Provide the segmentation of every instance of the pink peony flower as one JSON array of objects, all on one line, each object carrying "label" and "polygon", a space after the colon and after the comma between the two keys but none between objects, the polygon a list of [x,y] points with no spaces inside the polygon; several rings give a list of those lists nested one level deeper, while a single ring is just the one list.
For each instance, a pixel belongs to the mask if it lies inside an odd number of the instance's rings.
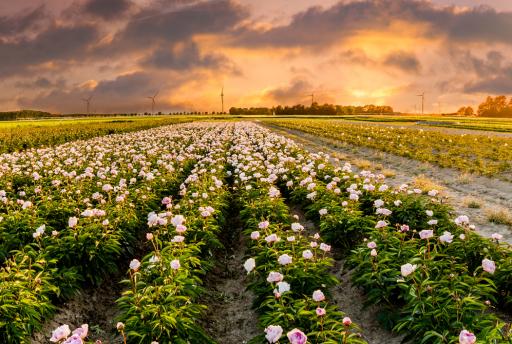
[{"label": "pink peony flower", "polygon": [[139,260],[135,259],[133,259],[130,263],[129,265],[130,269],[135,270],[133,271],[137,271],[139,268],[141,264]]},{"label": "pink peony flower", "polygon": [[320,246],[320,250],[324,251],[325,252],[330,252],[331,248],[331,246],[324,243],[321,243]]},{"label": "pink peony flower", "polygon": [[62,340],[67,338],[71,333],[71,331],[68,325],[66,324],[60,326],[52,332],[52,336],[50,339],[51,342],[58,342]]},{"label": "pink peony flower", "polygon": [[304,250],[302,253],[302,255],[304,259],[308,259],[308,260],[312,258],[313,258],[313,253],[309,250]]},{"label": "pink peony flower", "polygon": [[377,245],[374,241],[372,241],[368,243],[367,246],[369,249],[374,249],[378,246]]},{"label": "pink peony flower", "polygon": [[475,344],[477,339],[475,335],[472,333],[466,330],[462,330],[460,333],[459,338],[459,344]]},{"label": "pink peony flower", "polygon": [[265,337],[269,343],[277,343],[281,337],[283,333],[283,330],[281,326],[277,325],[278,326],[271,325],[266,328],[265,328],[264,332],[266,333]]},{"label": "pink peony flower", "polygon": [[281,273],[277,272],[271,271],[268,276],[267,279],[268,282],[271,283],[279,282],[283,280],[283,276]]},{"label": "pink peony flower", "polygon": [[292,263],[292,257],[287,254],[284,254],[278,257],[278,263],[282,265],[287,265]]},{"label": "pink peony flower", "polygon": [[487,259],[483,259],[482,262],[482,266],[483,270],[491,274],[494,274],[496,268],[495,263],[494,261]]},{"label": "pink peony flower", "polygon": [[250,236],[252,240],[256,240],[259,239],[260,235],[261,234],[257,231],[253,231],[251,234],[251,236]]},{"label": "pink peony flower", "polygon": [[178,270],[181,266],[180,261],[177,259],[175,259],[170,262],[170,265],[173,270]]},{"label": "pink peony flower", "polygon": [[370,253],[371,256],[373,257],[377,256],[377,252],[376,249],[372,249]]},{"label": "pink peony flower", "polygon": [[74,334],[61,344],[82,344],[84,343],[82,339],[78,334]]},{"label": "pink peony flower", "polygon": [[253,258],[248,258],[244,264],[244,267],[247,272],[248,273],[249,273],[255,268],[256,264],[255,259]]},{"label": "pink peony flower", "polygon": [[263,221],[258,224],[258,228],[263,229],[264,229],[268,228],[269,224],[269,221]]},{"label": "pink peony flower", "polygon": [[497,233],[493,233],[491,237],[492,239],[497,241],[502,240],[503,236],[502,235]]},{"label": "pink peony flower", "polygon": [[84,324],[80,327],[75,329],[72,333],[72,334],[80,336],[80,338],[84,339],[87,337],[88,333],[88,324]]},{"label": "pink peony flower", "polygon": [[342,321],[344,326],[348,326],[347,327],[351,325],[352,323],[352,322],[351,318],[347,317],[344,317]]},{"label": "pink peony flower", "polygon": [[406,277],[415,271],[417,267],[417,265],[413,265],[409,263],[408,263],[401,266],[401,273],[403,277]]},{"label": "pink peony flower", "polygon": [[318,307],[316,310],[317,317],[318,316],[323,316],[327,313],[326,312],[325,308]]},{"label": "pink peony flower", "polygon": [[453,241],[453,237],[454,237],[450,232],[446,231],[445,231],[443,235],[439,237],[439,240],[443,243],[451,243]]},{"label": "pink peony flower", "polygon": [[306,344],[307,342],[307,337],[303,332],[298,329],[294,329],[287,333],[287,336],[291,344]]},{"label": "pink peony flower", "polygon": [[423,239],[428,239],[432,237],[433,237],[433,230],[423,230],[419,232],[420,238]]},{"label": "pink peony flower", "polygon": [[312,297],[314,301],[319,302],[323,301],[325,300],[325,296],[321,290],[316,290],[315,292],[314,290]]}]

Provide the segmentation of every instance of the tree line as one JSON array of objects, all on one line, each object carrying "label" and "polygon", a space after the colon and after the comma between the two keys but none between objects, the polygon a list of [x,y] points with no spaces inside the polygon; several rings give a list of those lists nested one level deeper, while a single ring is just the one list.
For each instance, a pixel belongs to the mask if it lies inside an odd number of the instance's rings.
[{"label": "tree line", "polygon": [[395,112],[391,106],[370,105],[360,106],[348,106],[329,104],[325,104],[321,105],[315,102],[311,106],[307,106],[299,104],[292,106],[285,106],[279,105],[275,107],[259,107],[243,108],[231,107],[229,111],[230,115],[315,115],[330,116],[343,115],[366,114],[391,114]]},{"label": "tree line", "polygon": [[479,105],[476,114],[472,106],[462,107],[457,111],[457,115],[464,116],[471,116],[494,117],[512,117],[512,97],[508,101],[506,96],[502,95],[494,97],[488,96],[484,102]]}]

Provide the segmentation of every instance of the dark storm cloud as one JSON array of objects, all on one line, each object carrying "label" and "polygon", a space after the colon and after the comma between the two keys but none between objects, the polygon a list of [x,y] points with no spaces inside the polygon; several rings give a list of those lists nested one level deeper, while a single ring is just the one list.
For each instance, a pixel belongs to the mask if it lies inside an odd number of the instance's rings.
[{"label": "dark storm cloud", "polygon": [[166,12],[164,8],[143,10],[129,20],[125,28],[116,35],[107,50],[119,53],[124,51],[139,50],[165,43],[172,44],[189,39],[193,36],[199,34],[219,34],[227,32],[248,15],[246,9],[229,0],[220,0],[218,1],[208,1],[196,3]]},{"label": "dark storm cloud", "polygon": [[47,17],[46,15],[44,6],[40,6],[36,8],[31,10],[27,13],[22,13],[12,16],[0,16],[0,38],[9,36],[22,34],[28,30],[36,28],[40,26],[44,22]]},{"label": "dark storm cloud", "polygon": [[268,46],[288,47],[297,46],[322,47],[336,43],[341,39],[353,36],[361,30],[384,30],[397,21],[404,21],[413,25],[428,24],[427,36],[438,37],[445,37],[455,41],[500,42],[512,44],[512,12],[497,12],[489,7],[478,7],[463,11],[458,11],[453,7],[437,7],[426,1],[396,0],[365,0],[352,2],[341,2],[329,8],[313,7],[294,16],[289,24],[272,28],[268,30],[257,30],[247,27],[240,30],[234,40],[234,44],[239,44],[247,47]]},{"label": "dark storm cloud", "polygon": [[176,70],[185,70],[193,68],[202,68],[215,69],[228,68],[231,64],[227,58],[218,54],[206,54],[202,55],[196,43],[189,41],[175,46],[171,48],[159,48],[143,59],[142,64],[144,66],[156,68]]},{"label": "dark storm cloud", "polygon": [[104,19],[115,19],[121,16],[131,8],[133,4],[132,4],[131,0],[88,0],[83,6],[84,12]]},{"label": "dark storm cloud", "polygon": [[266,92],[265,96],[279,103],[291,103],[296,104],[307,98],[312,91],[313,87],[307,80],[303,79],[295,79],[290,82],[290,84],[282,87],[278,87],[273,89]]},{"label": "dark storm cloud", "polygon": [[20,81],[15,83],[15,86],[19,88],[41,88],[60,87],[64,87],[66,84],[66,80],[62,78],[61,78],[57,80],[53,81],[45,77],[39,77],[34,80],[26,80]]},{"label": "dark storm cloud", "polygon": [[26,73],[29,67],[48,62],[58,63],[60,61],[67,61],[75,59],[80,59],[88,54],[88,47],[98,39],[98,33],[95,27],[87,25],[82,26],[66,27],[51,26],[33,38],[25,38],[12,42],[0,42],[0,54],[2,63],[0,63],[0,76],[7,76]]},{"label": "dark storm cloud", "polygon": [[409,53],[400,51],[396,51],[386,56],[383,62],[384,65],[395,67],[402,70],[406,72],[414,72],[416,73],[420,71],[421,65],[419,61],[414,54]]}]

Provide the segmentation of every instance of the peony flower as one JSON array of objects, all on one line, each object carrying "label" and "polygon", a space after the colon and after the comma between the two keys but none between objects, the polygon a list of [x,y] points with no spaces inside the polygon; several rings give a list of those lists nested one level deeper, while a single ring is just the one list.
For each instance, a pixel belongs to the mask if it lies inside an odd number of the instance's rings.
[{"label": "peony flower", "polygon": [[430,225],[436,225],[438,224],[438,220],[436,219],[432,219],[428,221],[427,224]]},{"label": "peony flower", "polygon": [[374,207],[379,208],[383,206],[384,205],[384,201],[380,199],[379,199],[375,201],[374,202]]},{"label": "peony flower", "polygon": [[120,322],[117,322],[116,327],[117,330],[119,331],[123,331],[125,327],[124,323]]},{"label": "peony flower", "polygon": [[483,270],[491,274],[494,274],[496,267],[495,262],[491,260],[487,259],[483,259],[482,262],[482,266]]},{"label": "peony flower", "polygon": [[453,221],[457,224],[455,225],[462,226],[469,225],[469,220],[468,216],[464,215],[462,215],[458,217]]},{"label": "peony flower", "polygon": [[319,210],[319,215],[322,216],[326,215],[328,213],[327,209],[324,208]]},{"label": "peony flower", "polygon": [[344,326],[348,326],[347,327],[351,325],[352,323],[352,321],[350,317],[344,317],[342,321]]},{"label": "peony flower", "polygon": [[298,329],[294,329],[287,333],[287,336],[291,344],[306,344],[307,342],[307,337],[303,332]]},{"label": "peony flower", "polygon": [[472,333],[466,330],[462,330],[460,333],[459,338],[459,344],[475,344],[477,339],[475,335]]},{"label": "peony flower", "polygon": [[72,333],[72,334],[80,336],[80,338],[84,339],[87,337],[88,333],[88,324],[84,324],[80,327],[75,329]]},{"label": "peony flower", "polygon": [[319,248],[321,248],[319,249],[325,252],[330,252],[331,248],[331,246],[324,243],[321,243]]},{"label": "peony flower", "polygon": [[380,220],[380,222],[379,220],[375,226],[376,229],[386,227],[388,225],[386,221]]},{"label": "peony flower", "polygon": [[148,232],[147,234],[146,232],[146,239],[149,241],[153,240],[154,237],[153,234]]},{"label": "peony flower", "polygon": [[426,210],[425,212],[427,216],[432,217],[434,213],[433,212],[432,210]]},{"label": "peony flower", "polygon": [[254,258],[250,258],[246,260],[244,264],[244,267],[247,272],[248,273],[249,273],[255,268],[256,264],[255,260]]},{"label": "peony flower", "polygon": [[62,340],[67,338],[71,333],[71,331],[68,325],[66,324],[60,326],[52,332],[52,336],[50,339],[51,342],[58,342]]},{"label": "peony flower", "polygon": [[372,249],[370,253],[371,256],[373,257],[377,256],[377,251],[374,249]]},{"label": "peony flower", "polygon": [[76,226],[78,222],[78,218],[76,217],[70,217],[68,221],[68,226],[71,228],[77,227]]},{"label": "peony flower", "polygon": [[439,237],[440,241],[443,243],[451,243],[453,241],[453,237],[454,237],[450,232],[446,231],[445,231],[443,235]]},{"label": "peony flower", "polygon": [[266,328],[265,328],[264,332],[266,333],[265,337],[269,343],[277,343],[281,337],[283,332],[283,330],[281,326],[277,325],[278,326],[271,325]]},{"label": "peony flower", "polygon": [[84,343],[82,339],[78,334],[75,334],[65,340],[62,344],[82,344]]},{"label": "peony flower", "polygon": [[368,243],[367,246],[369,249],[375,249],[377,246],[375,242],[373,241],[372,241]]},{"label": "peony flower", "polygon": [[299,223],[296,222],[291,224],[291,229],[295,232],[296,232],[304,230],[304,227]]},{"label": "peony flower", "polygon": [[287,265],[292,263],[292,257],[287,254],[284,254],[280,256],[279,255],[278,260],[279,264],[283,265]]},{"label": "peony flower", "polygon": [[312,297],[314,301],[319,302],[323,301],[325,300],[325,296],[321,290],[316,290],[315,292],[314,290]]},{"label": "peony flower", "polygon": [[135,259],[133,259],[130,263],[129,265],[130,269],[135,270],[133,271],[137,271],[139,268],[141,264],[139,260]]},{"label": "peony flower", "polygon": [[266,237],[265,236],[265,241],[270,244],[271,243],[279,241],[280,239],[276,234],[272,234],[270,235]]},{"label": "peony flower", "polygon": [[283,280],[283,276],[281,273],[277,272],[271,271],[268,276],[267,279],[268,282],[271,283],[279,282]]},{"label": "peony flower", "polygon": [[423,230],[419,232],[420,238],[423,239],[428,239],[432,237],[433,237],[433,230]]},{"label": "peony flower", "polygon": [[178,270],[181,266],[180,261],[177,259],[175,259],[170,262],[170,265],[173,270]]},{"label": "peony flower", "polygon": [[497,233],[493,233],[491,236],[492,239],[497,241],[502,240],[503,236],[502,235]]},{"label": "peony flower", "polygon": [[279,294],[282,294],[289,291],[291,287],[289,283],[282,281],[277,283],[277,286]]},{"label": "peony flower", "polygon": [[313,258],[313,253],[309,250],[305,250],[302,252],[302,256],[304,259],[308,259],[308,260]]},{"label": "peony flower", "polygon": [[182,215],[175,215],[171,220],[171,224],[173,224],[176,228],[179,225],[181,225],[186,221],[184,216]]},{"label": "peony flower", "polygon": [[318,316],[323,316],[327,313],[326,312],[325,308],[318,307],[316,310],[317,317]]},{"label": "peony flower", "polygon": [[252,240],[255,240],[259,239],[260,235],[261,234],[257,231],[253,231],[250,236]]},{"label": "peony flower", "polygon": [[262,229],[266,229],[269,225],[269,221],[263,221],[258,224],[258,228]]},{"label": "peony flower", "polygon": [[403,277],[406,277],[415,271],[417,267],[417,265],[413,265],[409,263],[408,263],[401,266],[401,273]]}]

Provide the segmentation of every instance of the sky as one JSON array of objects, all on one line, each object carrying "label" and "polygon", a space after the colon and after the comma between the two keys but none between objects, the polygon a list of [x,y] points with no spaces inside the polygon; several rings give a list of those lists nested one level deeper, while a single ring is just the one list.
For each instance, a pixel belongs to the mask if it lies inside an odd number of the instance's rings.
[{"label": "sky", "polygon": [[91,112],[102,113],[151,111],[151,101],[148,97],[157,94],[155,111],[221,111],[220,93],[223,87],[225,108],[309,104],[313,93],[316,102],[346,105],[390,105],[400,112],[417,112],[421,105],[420,93],[425,92],[425,112],[453,112],[463,105],[477,106],[488,95],[512,95],[512,0],[202,0],[20,0],[0,2],[0,111],[23,109],[39,109],[57,113],[86,112],[85,98],[91,97]]}]

